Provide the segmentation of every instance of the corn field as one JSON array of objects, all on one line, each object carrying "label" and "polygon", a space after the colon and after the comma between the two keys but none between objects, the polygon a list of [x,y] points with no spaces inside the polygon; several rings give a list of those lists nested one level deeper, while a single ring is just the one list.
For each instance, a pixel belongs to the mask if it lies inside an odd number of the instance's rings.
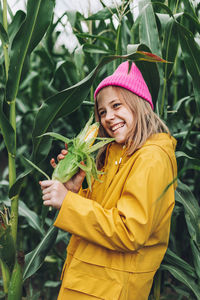
[{"label": "corn field", "polygon": [[[56,157],[65,144],[46,135],[46,131],[61,134],[71,139],[83,128],[94,107],[93,91],[101,80],[112,73],[118,64],[124,60],[134,61],[142,72],[151,92],[156,113],[166,122],[177,141],[176,155],[178,164],[178,187],[175,194],[176,204],[173,212],[169,247],[162,263],[155,277],[149,300],[180,299],[200,299],[200,209],[199,205],[200,185],[200,27],[199,19],[200,13],[200,1],[188,0],[137,0],[137,14],[134,0],[123,0],[117,4],[115,0],[107,6],[105,0],[98,0],[102,8],[96,13],[89,12],[88,17],[77,11],[63,11],[62,16],[56,19],[54,8],[57,0],[26,0],[26,10],[19,10],[14,14],[6,0],[1,0],[0,6],[0,182],[0,299],[13,300],[41,300],[56,299],[60,284],[59,279],[65,257],[65,251],[70,235],[56,229],[52,225],[56,212],[43,207],[41,191],[38,182],[45,178],[27,162],[27,158],[49,175],[53,173],[49,162],[52,157]],[[70,52],[66,46],[69,38],[66,33],[66,26],[70,26],[74,38],[78,45]],[[64,38],[60,39],[61,33]]]}]

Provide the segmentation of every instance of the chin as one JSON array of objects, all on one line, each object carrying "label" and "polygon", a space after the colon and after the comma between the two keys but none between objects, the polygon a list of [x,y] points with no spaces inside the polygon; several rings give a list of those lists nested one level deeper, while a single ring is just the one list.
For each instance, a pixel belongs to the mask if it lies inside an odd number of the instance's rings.
[{"label": "chin", "polygon": [[115,137],[115,142],[119,144],[124,144],[125,142],[125,140],[124,139],[116,138]]}]

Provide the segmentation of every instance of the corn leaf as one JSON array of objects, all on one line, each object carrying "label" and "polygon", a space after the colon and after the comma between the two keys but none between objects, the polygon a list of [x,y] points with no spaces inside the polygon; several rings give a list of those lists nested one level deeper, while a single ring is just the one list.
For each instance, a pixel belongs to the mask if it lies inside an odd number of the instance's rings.
[{"label": "corn leaf", "polygon": [[195,98],[198,112],[200,112],[200,83],[199,85],[200,79],[200,48],[197,44],[192,33],[185,27],[177,22],[180,44],[181,44],[182,52],[184,60],[186,67],[192,78],[192,80],[194,91]]},{"label": "corn leaf", "polygon": [[2,43],[2,45],[8,45],[9,43],[9,39],[7,33],[4,28],[2,24],[0,22],[0,39]]},{"label": "corn leaf", "polygon": [[[177,30],[177,27],[175,23],[174,19],[170,18],[168,22],[165,29],[163,45],[163,56],[167,61],[174,62],[177,54],[178,48]],[[168,79],[170,76],[174,66],[174,64],[165,64],[164,69],[165,74],[165,78]]]},{"label": "corn leaf", "polygon": [[15,138],[15,134],[14,130],[9,121],[5,115],[3,111],[2,106],[3,97],[4,96],[0,95],[0,126],[1,132],[3,136],[4,140],[8,153],[12,154],[10,155],[15,155],[16,149]]},{"label": "corn leaf", "polygon": [[163,264],[162,263],[161,268],[162,270],[166,270],[170,272],[175,278],[181,282],[192,291],[197,298],[197,300],[200,300],[200,289],[198,285],[198,284],[195,283],[194,279],[189,276],[182,271],[184,270],[182,270],[176,266]]},{"label": "corn leaf", "polygon": [[168,248],[165,255],[163,262],[165,264],[170,264],[174,266],[175,268],[176,266],[181,269],[183,270],[181,271],[191,276],[195,281],[197,276],[196,275],[195,270],[192,266],[182,259],[172,251]]},{"label": "corn leaf", "polygon": [[15,100],[18,92],[22,69],[25,59],[26,55],[30,53],[39,42],[45,33],[52,19],[52,15],[55,1],[53,0],[28,0],[27,7],[27,14],[26,18],[15,37],[13,41],[11,50],[10,59],[10,65],[7,84],[6,87],[6,98],[8,102]]},{"label": "corn leaf", "polygon": [[96,151],[102,147],[106,144],[114,141],[116,139],[112,138],[104,138],[106,139],[101,139],[103,140],[90,147],[90,150],[89,148],[88,153],[91,153]]},{"label": "corn leaf", "polygon": [[1,228],[0,233],[0,259],[8,266],[10,271],[12,271],[15,259],[15,255],[14,242],[12,237],[11,230],[10,226],[6,226],[8,227],[4,230],[4,233],[3,233]]},{"label": "corn leaf", "polygon": [[185,217],[189,233],[191,237],[191,239],[195,242],[200,252],[200,208],[197,201],[187,185],[183,184],[179,179],[178,183],[178,187],[175,193],[175,197],[176,201],[182,204],[184,208],[185,213]]},{"label": "corn leaf", "polygon": [[50,136],[55,138],[56,139],[63,141],[63,142],[68,144],[72,143],[72,140],[69,139],[60,134],[52,132],[48,132],[40,136],[37,137],[40,138],[44,136]]},{"label": "corn leaf", "polygon": [[85,33],[80,33],[76,34],[77,37],[84,38],[90,38],[97,39],[105,43],[110,48],[108,49],[113,49],[114,51],[115,47],[115,43],[114,40],[108,38],[102,35],[97,35]]},{"label": "corn leaf", "polygon": [[18,10],[20,11],[17,11],[8,27],[8,32],[10,45],[12,45],[12,43],[16,34],[18,31],[20,27],[24,21],[26,17],[26,15],[24,11]]},{"label": "corn leaf", "polygon": [[152,7],[152,3],[151,0],[140,0],[139,3],[139,10],[141,19],[139,27],[140,35],[140,42],[145,44],[150,48],[152,52],[160,56],[161,56],[161,49],[160,47],[159,36],[156,21],[154,12]]},{"label": "corn leaf", "polygon": [[49,252],[53,246],[56,239],[58,233],[58,229],[52,225],[51,225],[48,231],[37,247],[32,251],[25,256],[25,263],[23,276],[23,280],[25,280],[34,274],[40,268],[43,263],[46,256]]},{"label": "corn leaf", "polygon": [[107,7],[104,8],[98,12],[92,15],[85,20],[104,20],[110,18],[112,18],[113,15],[117,13],[117,9],[115,8],[111,8],[111,9]]},{"label": "corn leaf", "polygon": [[193,256],[193,260],[195,268],[196,273],[198,277],[199,280],[200,278],[200,250],[197,246],[193,240],[190,241]]},{"label": "corn leaf", "polygon": [[26,162],[27,162],[38,171],[42,174],[49,180],[50,180],[50,177],[42,170],[36,165],[31,161],[24,157],[23,157]]},{"label": "corn leaf", "polygon": [[[44,235],[44,231],[41,227],[41,224],[40,219],[37,214],[33,211],[29,209],[29,208],[23,201],[19,200],[19,215],[25,218],[28,224],[34,229],[39,232],[42,236]],[[9,207],[11,206],[11,204],[9,200],[5,201],[4,200],[5,205]]]}]

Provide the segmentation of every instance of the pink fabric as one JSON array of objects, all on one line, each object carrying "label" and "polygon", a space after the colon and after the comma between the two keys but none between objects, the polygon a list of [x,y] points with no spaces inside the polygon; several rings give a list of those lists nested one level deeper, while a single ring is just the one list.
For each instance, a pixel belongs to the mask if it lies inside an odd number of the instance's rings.
[{"label": "pink fabric", "polygon": [[99,91],[103,88],[107,86],[119,86],[124,88],[127,89],[145,100],[149,102],[153,110],[153,104],[151,95],[142,75],[140,71],[135,64],[133,62],[130,70],[128,74],[129,66],[129,65],[128,61],[127,61],[120,64],[113,74],[107,77],[102,81],[100,83],[96,89],[94,95],[95,100]]}]

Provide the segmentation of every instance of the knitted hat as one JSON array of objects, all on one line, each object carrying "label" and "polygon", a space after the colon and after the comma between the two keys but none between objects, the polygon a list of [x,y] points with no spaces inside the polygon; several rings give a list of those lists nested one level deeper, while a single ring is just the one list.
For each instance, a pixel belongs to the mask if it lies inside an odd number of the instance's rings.
[{"label": "knitted hat", "polygon": [[107,86],[119,86],[124,88],[132,92],[145,100],[149,102],[153,110],[153,104],[151,95],[142,75],[140,71],[135,64],[136,63],[132,63],[130,71],[128,73],[129,67],[129,62],[127,61],[120,64],[113,74],[107,77],[102,81],[100,83],[96,89],[94,94],[94,98],[96,99],[98,92],[103,88]]}]

